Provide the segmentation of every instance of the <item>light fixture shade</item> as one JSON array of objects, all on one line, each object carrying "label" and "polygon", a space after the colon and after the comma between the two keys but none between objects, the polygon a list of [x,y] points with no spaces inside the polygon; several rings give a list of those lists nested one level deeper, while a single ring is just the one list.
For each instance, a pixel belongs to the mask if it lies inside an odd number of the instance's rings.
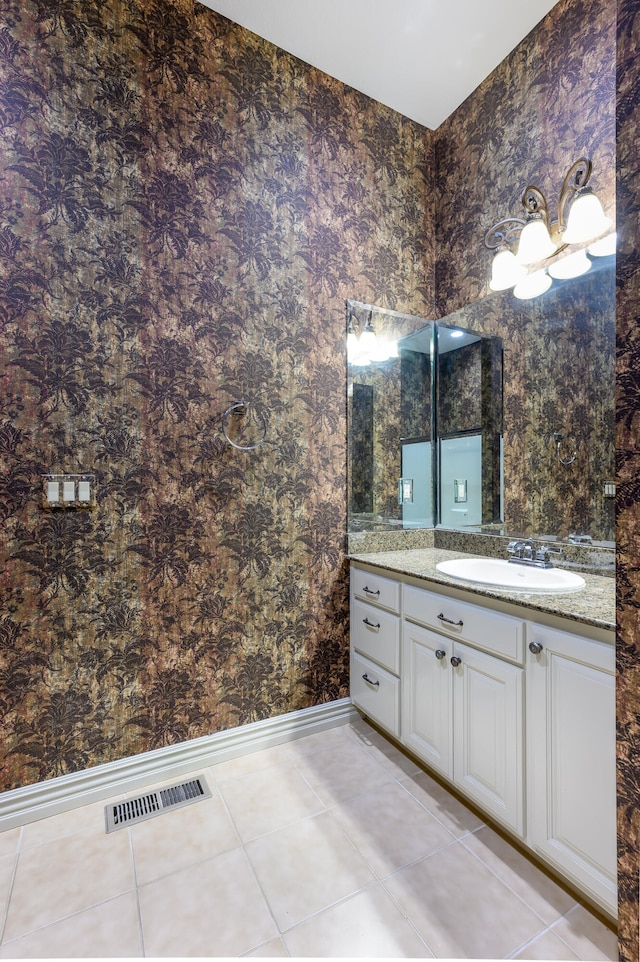
[{"label": "light fixture shade", "polygon": [[360,337],[359,344],[359,349],[361,361],[363,360],[368,361],[373,359],[376,349],[376,336],[374,331],[370,324],[368,324],[363,331]]},{"label": "light fixture shade", "polygon": [[518,263],[514,254],[506,248],[499,251],[495,256],[492,263],[492,274],[490,282],[490,289],[496,291],[505,290],[513,286],[526,275],[526,268]]},{"label": "light fixture shade", "polygon": [[616,253],[616,232],[613,232],[595,242],[588,247],[588,252],[593,256],[599,257],[602,256],[610,256]]},{"label": "light fixture shade", "polygon": [[357,336],[352,327],[348,332],[347,337],[347,358],[349,362],[353,362],[358,355],[359,351],[359,344]]},{"label": "light fixture shade", "polygon": [[518,250],[516,258],[518,264],[528,266],[545,259],[555,253],[556,246],[551,239],[546,225],[542,219],[534,219],[527,222],[521,232]]},{"label": "light fixture shade", "polygon": [[566,244],[584,243],[593,240],[609,230],[612,221],[604,214],[602,206],[596,195],[588,189],[583,193],[579,193],[571,204],[565,230],[562,234],[562,242]]},{"label": "light fixture shade", "polygon": [[588,271],[591,267],[591,263],[584,250],[580,250],[549,265],[548,270],[549,274],[554,278],[563,280],[580,276]]},{"label": "light fixture shade", "polygon": [[525,278],[516,285],[513,291],[514,296],[519,299],[530,299],[539,296],[547,290],[548,290],[552,283],[551,279],[544,269],[542,269],[527,275]]}]

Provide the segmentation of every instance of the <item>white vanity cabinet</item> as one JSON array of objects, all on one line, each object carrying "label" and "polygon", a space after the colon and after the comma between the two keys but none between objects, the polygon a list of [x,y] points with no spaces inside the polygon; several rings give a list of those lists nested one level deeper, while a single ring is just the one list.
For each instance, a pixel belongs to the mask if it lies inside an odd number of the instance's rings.
[{"label": "white vanity cabinet", "polygon": [[529,844],[566,876],[612,912],[616,912],[615,672],[615,649],[612,645],[531,623],[528,630],[527,673],[527,721]]},{"label": "white vanity cabinet", "polygon": [[[403,585],[401,701],[401,742],[502,823],[520,836],[524,835],[524,719],[523,625],[519,620],[422,589]],[[431,625],[416,624],[416,619]]]},{"label": "white vanity cabinet", "polygon": [[400,732],[400,615],[400,584],[393,580],[357,569],[351,569],[351,651],[350,660],[351,696],[354,703],[362,712],[398,739]]},{"label": "white vanity cabinet", "polygon": [[580,633],[577,623],[557,617],[534,619],[528,609],[471,594],[424,586],[417,577],[379,573],[377,568],[353,566],[351,573],[351,691],[354,704],[433,770],[519,839],[547,865],[611,915],[616,916],[615,655],[612,632],[594,628]]}]

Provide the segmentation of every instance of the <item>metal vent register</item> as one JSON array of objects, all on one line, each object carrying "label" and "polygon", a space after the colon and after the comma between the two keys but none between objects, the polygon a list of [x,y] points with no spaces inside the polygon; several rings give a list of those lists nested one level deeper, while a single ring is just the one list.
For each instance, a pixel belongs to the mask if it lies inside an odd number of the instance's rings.
[{"label": "metal vent register", "polygon": [[193,780],[173,786],[155,791],[121,802],[108,804],[105,808],[106,832],[110,833],[122,828],[149,819],[169,810],[185,807],[206,798],[212,798],[211,793],[203,777],[199,776]]}]

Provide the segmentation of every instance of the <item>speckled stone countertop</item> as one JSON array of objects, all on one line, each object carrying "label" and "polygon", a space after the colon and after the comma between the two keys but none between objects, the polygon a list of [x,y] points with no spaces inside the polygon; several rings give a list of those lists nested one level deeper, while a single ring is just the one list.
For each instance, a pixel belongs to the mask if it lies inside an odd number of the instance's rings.
[{"label": "speckled stone countertop", "polygon": [[380,551],[350,554],[350,560],[367,564],[441,585],[445,585],[520,606],[524,608],[566,618],[601,629],[610,630],[615,629],[615,578],[581,572],[587,585],[580,591],[561,593],[533,593],[496,588],[449,577],[436,570],[436,565],[440,562],[456,558],[481,556],[439,548],[424,547],[410,550]]}]

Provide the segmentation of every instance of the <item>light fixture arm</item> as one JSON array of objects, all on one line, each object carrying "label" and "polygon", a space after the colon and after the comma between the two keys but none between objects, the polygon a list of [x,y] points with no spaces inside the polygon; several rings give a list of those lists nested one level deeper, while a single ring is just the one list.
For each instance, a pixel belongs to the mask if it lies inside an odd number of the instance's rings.
[{"label": "light fixture arm", "polygon": [[545,195],[536,186],[528,185],[522,196],[521,203],[527,214],[527,220],[538,219],[542,219],[549,230],[549,219],[548,206]]},{"label": "light fixture arm", "polygon": [[[566,228],[566,221],[564,215],[564,209],[568,202],[581,190],[586,187],[592,172],[592,163],[590,159],[582,157],[571,166],[565,177],[561,188],[558,205],[558,217],[556,230],[561,233]],[[591,192],[591,188],[586,192]]]},{"label": "light fixture arm", "polygon": [[496,250],[506,247],[515,241],[525,223],[524,219],[516,218],[507,218],[493,225],[485,234],[484,242],[486,247],[491,250]]}]

